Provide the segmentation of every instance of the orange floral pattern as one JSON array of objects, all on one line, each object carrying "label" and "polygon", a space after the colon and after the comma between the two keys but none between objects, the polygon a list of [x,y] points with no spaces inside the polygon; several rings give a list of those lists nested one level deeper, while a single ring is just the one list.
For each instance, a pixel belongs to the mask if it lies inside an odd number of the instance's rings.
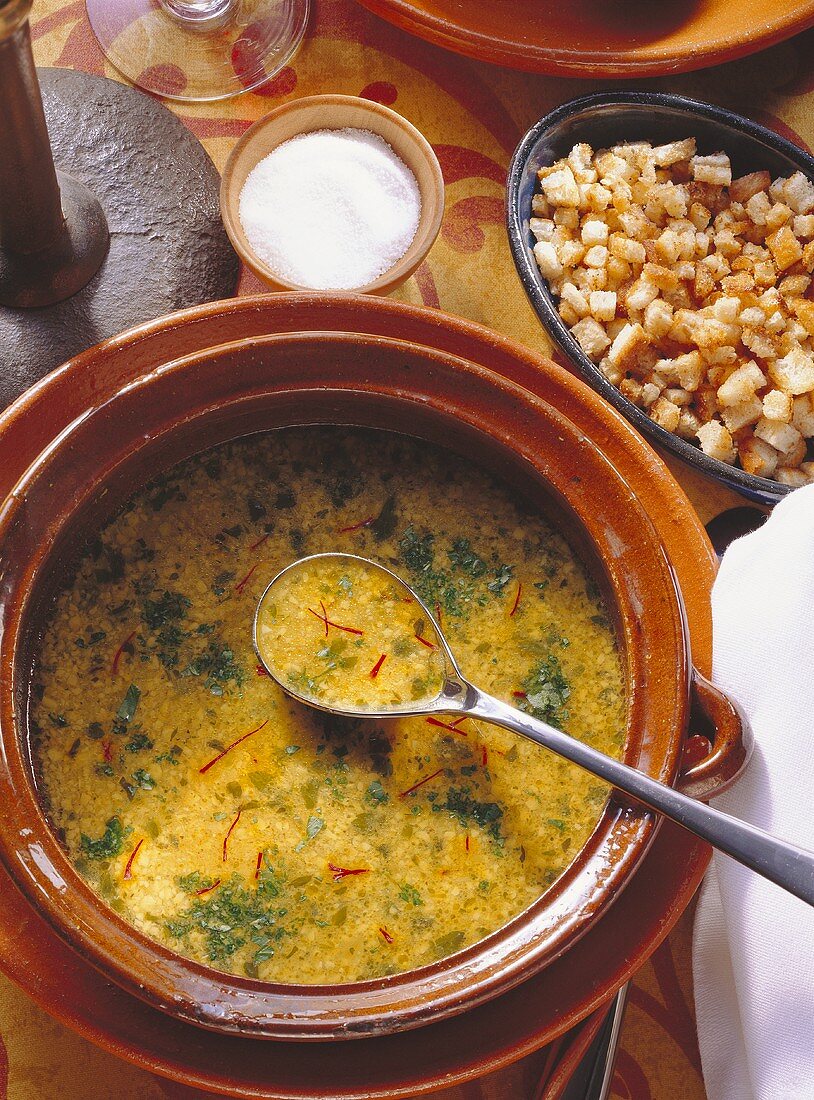
[{"label": "orange floral pattern", "polygon": [[[446,183],[446,209],[442,232],[428,259],[395,296],[479,320],[545,353],[551,347],[525,300],[513,270],[503,229],[503,187],[510,154],[525,128],[554,105],[598,85],[506,71],[453,55],[401,32],[349,0],[318,0],[305,44],[295,60],[258,90],[222,104],[177,104],[173,108],[201,140],[219,168],[234,142],[257,117],[292,97],[328,91],[356,94],[395,107],[422,129],[437,151]],[[613,1100],[704,1100],[692,1004],[690,964],[691,922],[686,915],[633,982],[613,1088]],[[0,980],[0,1100],[52,1100],[79,1100],[114,1095],[121,1100],[190,1100],[204,1094],[154,1077],[94,1048],[51,1020],[4,979]],[[814,138],[811,98],[814,91],[813,31],[774,49],[716,70],[649,82],[653,86],[730,104],[807,148]],[[117,77],[100,52],[86,18],[83,0],[41,0],[34,7],[32,26],[36,62]],[[536,1066],[437,1095],[451,1100],[521,1100],[518,1082],[528,1086]],[[674,469],[705,522],[738,501],[677,465]],[[180,89],[186,81],[181,58],[162,67],[166,87]],[[239,293],[263,290],[254,276],[243,272]],[[237,73],[251,58],[238,52],[232,59]]]}]

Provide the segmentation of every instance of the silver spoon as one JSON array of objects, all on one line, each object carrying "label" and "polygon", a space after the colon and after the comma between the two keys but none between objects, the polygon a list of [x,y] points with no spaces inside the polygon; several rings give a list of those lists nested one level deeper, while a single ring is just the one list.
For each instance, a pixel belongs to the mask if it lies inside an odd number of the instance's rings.
[{"label": "silver spoon", "polygon": [[[271,677],[292,697],[317,709],[350,717],[378,719],[409,716],[464,715],[485,721],[520,734],[576,764],[692,832],[752,870],[814,906],[814,854],[776,838],[754,826],[704,804],[591,747],[560,730],[478,689],[463,676],[447,642],[431,612],[408,584],[387,568],[357,555],[328,553],[300,558],[277,574],[261,596],[252,626],[256,653]],[[341,665],[354,641],[360,646],[363,632],[332,620],[318,597],[313,600],[320,608],[285,602],[299,583],[311,585],[315,576],[349,569],[372,584],[393,590],[391,615],[381,616],[381,601],[373,609],[379,617],[375,625],[385,632],[399,610],[405,616],[420,611],[421,621],[433,633],[418,640],[435,656],[437,676],[432,670],[424,679],[428,684],[426,697],[376,699],[374,686],[359,680],[372,699],[349,701],[340,694],[350,675]],[[291,637],[293,627],[302,631],[302,616],[309,613],[325,623],[324,670],[313,677],[292,679],[291,669],[282,667],[282,650],[274,636]],[[331,629],[337,641],[330,643]]]}]

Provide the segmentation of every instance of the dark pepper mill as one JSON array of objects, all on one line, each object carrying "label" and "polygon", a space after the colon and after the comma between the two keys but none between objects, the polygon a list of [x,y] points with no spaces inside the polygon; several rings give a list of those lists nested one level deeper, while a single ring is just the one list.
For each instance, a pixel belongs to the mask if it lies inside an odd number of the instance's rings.
[{"label": "dark pepper mill", "polygon": [[90,281],[103,262],[109,246],[109,233],[103,210],[92,192],[75,178],[55,170],[34,63],[28,18],[33,0],[0,0],[0,306],[28,308],[46,306],[70,297]]}]

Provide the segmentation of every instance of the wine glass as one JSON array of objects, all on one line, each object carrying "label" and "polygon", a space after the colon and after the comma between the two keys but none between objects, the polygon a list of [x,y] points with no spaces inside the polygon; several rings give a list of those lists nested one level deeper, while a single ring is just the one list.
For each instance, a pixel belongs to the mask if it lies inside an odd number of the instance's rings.
[{"label": "wine glass", "polygon": [[302,41],[308,18],[310,0],[87,0],[87,13],[92,28],[107,58],[125,77],[144,90],[166,98],[190,101],[209,101],[229,98],[264,84],[290,61]]}]

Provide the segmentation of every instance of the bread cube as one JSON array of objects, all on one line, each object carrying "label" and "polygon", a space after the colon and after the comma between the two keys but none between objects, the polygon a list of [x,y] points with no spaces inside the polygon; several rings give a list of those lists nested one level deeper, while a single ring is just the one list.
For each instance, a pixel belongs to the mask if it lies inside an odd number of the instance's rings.
[{"label": "bread cube", "polygon": [[686,406],[681,409],[678,425],[675,430],[675,434],[684,439],[690,441],[694,440],[701,425],[701,421],[694,411]]},{"label": "bread cube", "polygon": [[773,389],[763,395],[763,416],[768,420],[774,420],[786,423],[791,422],[793,409],[793,399],[791,395],[781,390]]},{"label": "bread cube", "polygon": [[741,465],[745,471],[750,474],[767,478],[773,475],[778,464],[778,455],[776,450],[763,440],[755,436],[751,436],[738,443],[738,455]]},{"label": "bread cube", "polygon": [[583,171],[590,168],[594,153],[592,147],[587,143],[577,143],[571,150],[567,159],[573,171]]},{"label": "bread cube", "polygon": [[792,423],[805,438],[814,438],[814,394],[808,393],[794,398],[792,405]]},{"label": "bread cube", "polygon": [[615,233],[610,239],[609,248],[611,255],[632,263],[644,264],[646,257],[644,245],[639,241]]},{"label": "bread cube", "polygon": [[579,213],[577,209],[572,207],[559,207],[554,211],[553,220],[558,225],[574,233],[579,227]]},{"label": "bread cube", "polygon": [[560,290],[560,295],[561,301],[565,303],[575,312],[577,320],[589,315],[590,309],[587,296],[573,284],[569,282],[564,282]]},{"label": "bread cube", "polygon": [[791,424],[768,419],[762,415],[755,427],[755,436],[763,440],[780,452],[789,452],[796,448],[802,439],[801,433]]},{"label": "bread cube", "polygon": [[770,363],[768,368],[770,376],[778,387],[795,396],[811,392],[814,388],[814,359],[811,354],[798,347],[792,350],[785,356]]},{"label": "bread cube", "polygon": [[559,259],[564,266],[572,268],[577,266],[583,260],[585,253],[585,247],[579,240],[566,240],[558,246],[557,251]]},{"label": "bread cube", "polygon": [[544,195],[538,192],[532,197],[532,214],[537,217],[542,218],[549,218],[551,214],[550,207]]},{"label": "bread cube", "polygon": [[608,357],[611,364],[622,370],[631,370],[640,364],[642,354],[650,345],[649,339],[641,325],[637,323],[626,324],[616,337],[608,353]]},{"label": "bread cube", "polygon": [[775,475],[775,480],[779,483],[794,488],[799,488],[809,483],[809,479],[805,473],[800,469],[793,469],[782,467],[776,470]]},{"label": "bread cube", "polygon": [[658,297],[659,289],[654,283],[649,280],[644,278],[639,278],[627,292],[625,302],[627,310],[643,311],[652,301]]},{"label": "bread cube", "polygon": [[[585,353],[594,361],[598,361],[607,348],[611,346],[611,341],[606,331],[594,318],[586,316],[575,324],[571,329],[571,333],[578,342]],[[618,368],[618,363],[611,364]]]},{"label": "bread cube", "polygon": [[754,396],[756,391],[766,385],[766,377],[754,361],[749,361],[735,370],[717,390],[718,399],[721,406],[729,406],[736,405],[749,400]]},{"label": "bread cube", "polygon": [[754,396],[738,404],[724,407],[720,411],[720,416],[730,433],[734,433],[747,426],[756,424],[762,415],[762,403],[759,397]]},{"label": "bread cube", "polygon": [[549,280],[555,279],[563,274],[564,268],[558,256],[554,245],[548,241],[539,241],[534,247],[534,255],[542,276]]},{"label": "bread cube", "polygon": [[702,451],[710,457],[731,465],[735,463],[736,456],[735,447],[729,430],[717,420],[710,420],[699,428],[696,434],[701,446]]},{"label": "bread cube", "polygon": [[541,180],[541,188],[547,199],[553,206],[579,207],[580,197],[578,186],[570,166],[563,166],[555,170]]},{"label": "bread cube", "polygon": [[784,226],[780,229],[766,238],[766,242],[779,271],[783,272],[800,260],[803,254],[803,249],[801,243],[794,235],[788,226]]},{"label": "bread cube", "polygon": [[581,195],[582,200],[592,211],[599,212],[606,210],[610,206],[612,199],[612,192],[600,183],[594,183],[586,186],[584,191]]},{"label": "bread cube", "polygon": [[680,408],[664,396],[662,394],[653,404],[650,410],[650,416],[653,421],[670,432],[674,432],[678,426],[681,412]]},{"label": "bread cube", "polygon": [[584,221],[581,230],[581,238],[583,243],[589,248],[595,245],[606,245],[609,234],[609,227],[606,221],[594,218],[590,218]]},{"label": "bread cube", "polygon": [[771,177],[768,171],[758,171],[743,176],[733,180],[729,188],[730,199],[734,202],[745,204],[752,197],[762,191],[767,191],[771,183]]},{"label": "bread cube", "polygon": [[672,307],[662,299],[656,298],[646,305],[643,322],[643,326],[649,337],[656,339],[666,335],[672,326],[673,311]]},{"label": "bread cube", "polygon": [[798,171],[786,180],[782,188],[783,200],[796,214],[807,214],[814,209],[814,185],[803,173]]},{"label": "bread cube", "polygon": [[814,214],[807,214],[805,215],[797,215],[792,220],[792,230],[795,236],[799,239],[806,239],[814,237]]},{"label": "bread cube", "polygon": [[643,388],[643,384],[633,377],[625,377],[619,385],[620,393],[633,403],[639,405]]},{"label": "bread cube", "polygon": [[586,267],[600,269],[605,268],[608,260],[608,251],[606,247],[602,245],[596,245],[588,249],[584,256],[583,261]]},{"label": "bread cube", "polygon": [[814,335],[814,302],[802,298],[788,302],[798,319],[809,334]]},{"label": "bread cube", "polygon": [[611,291],[592,291],[589,296],[589,306],[591,314],[599,321],[609,321],[613,320],[616,314],[617,302],[617,296],[615,292]]},{"label": "bread cube", "polygon": [[555,231],[555,224],[553,220],[544,218],[536,218],[532,217],[529,222],[529,228],[537,241],[552,241]]},{"label": "bread cube", "polygon": [[711,308],[712,315],[718,320],[730,324],[737,320],[741,311],[741,305],[740,300],[736,297],[727,295],[721,297],[714,302]]},{"label": "bread cube", "polygon": [[653,161],[657,167],[667,167],[684,160],[689,160],[695,155],[696,147],[695,137],[657,146],[652,151]]},{"label": "bread cube", "polygon": [[696,181],[724,187],[728,187],[732,181],[731,165],[728,154],[721,152],[705,156],[693,156],[690,162],[690,170],[692,177]]},{"label": "bread cube", "polygon": [[669,401],[680,408],[684,408],[690,404],[692,400],[692,394],[688,391],[680,387],[673,386],[669,386],[662,391],[664,397]]},{"label": "bread cube", "polygon": [[765,226],[767,216],[772,207],[772,203],[768,195],[765,191],[761,191],[749,198],[745,205],[747,214],[753,223],[758,226]]}]

